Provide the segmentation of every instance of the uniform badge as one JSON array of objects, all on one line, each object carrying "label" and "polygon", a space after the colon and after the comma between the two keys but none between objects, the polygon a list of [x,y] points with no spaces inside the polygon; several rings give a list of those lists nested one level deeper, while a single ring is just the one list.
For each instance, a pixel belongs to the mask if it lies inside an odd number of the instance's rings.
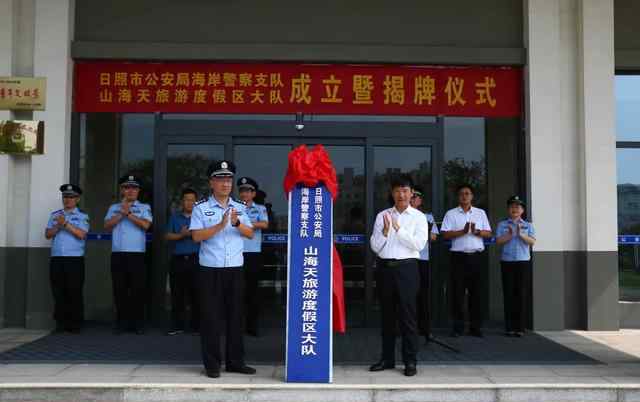
[{"label": "uniform badge", "polygon": [[206,211],[205,210],[204,215],[208,216],[212,216],[216,214],[215,213],[214,211]]},{"label": "uniform badge", "polygon": [[129,181],[133,181],[134,179],[134,177],[133,176],[129,176],[128,179]]},{"label": "uniform badge", "polygon": [[242,178],[241,182],[242,184],[246,184],[247,183],[247,179],[246,178]]},{"label": "uniform badge", "polygon": [[67,188],[65,188],[69,191],[73,190],[72,189],[72,186],[71,185],[67,185]]},{"label": "uniform badge", "polygon": [[227,162],[223,161],[221,164],[221,168],[223,169],[227,169],[228,167],[228,166]]}]

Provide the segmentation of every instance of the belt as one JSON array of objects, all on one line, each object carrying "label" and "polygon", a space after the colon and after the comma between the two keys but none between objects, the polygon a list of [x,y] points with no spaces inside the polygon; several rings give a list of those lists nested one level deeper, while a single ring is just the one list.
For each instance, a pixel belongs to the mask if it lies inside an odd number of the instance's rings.
[{"label": "belt", "polygon": [[195,259],[197,255],[198,254],[187,254],[185,255],[174,255],[173,257],[176,259],[182,260],[186,260]]},{"label": "belt", "polygon": [[485,250],[464,250],[462,251],[452,251],[452,253],[467,254],[478,254],[483,252]]},{"label": "belt", "polygon": [[417,259],[413,258],[409,258],[407,259],[383,259],[384,264],[387,266],[391,267],[395,266],[404,265],[404,264],[417,261]]}]

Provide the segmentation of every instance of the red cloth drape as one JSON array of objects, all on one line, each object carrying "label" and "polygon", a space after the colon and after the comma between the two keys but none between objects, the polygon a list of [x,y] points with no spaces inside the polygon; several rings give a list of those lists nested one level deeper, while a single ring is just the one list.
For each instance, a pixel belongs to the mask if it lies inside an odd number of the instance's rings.
[{"label": "red cloth drape", "polygon": [[[336,172],[327,152],[322,145],[317,145],[310,151],[305,145],[301,145],[290,152],[288,158],[288,168],[284,180],[284,189],[287,196],[296,184],[301,184],[308,187],[314,187],[320,183],[324,184],[335,200],[338,194],[338,188]],[[333,327],[334,331],[342,333],[346,332],[346,313],[344,300],[343,269],[339,254],[334,243],[333,248]]]}]

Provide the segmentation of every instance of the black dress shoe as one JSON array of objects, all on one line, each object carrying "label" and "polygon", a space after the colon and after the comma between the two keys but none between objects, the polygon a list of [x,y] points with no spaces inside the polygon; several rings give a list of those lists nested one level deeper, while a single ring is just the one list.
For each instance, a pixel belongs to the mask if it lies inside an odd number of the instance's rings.
[{"label": "black dress shoe", "polygon": [[212,370],[208,370],[204,372],[207,377],[214,378],[219,378],[220,376],[220,371]]},{"label": "black dress shoe", "polygon": [[405,365],[404,374],[406,376],[414,376],[417,374],[417,370],[416,365],[415,363],[408,363]]},{"label": "black dress shoe", "polygon": [[454,331],[451,331],[450,336],[454,338],[457,338],[461,336],[461,333],[456,330],[452,330]]},{"label": "black dress shoe", "polygon": [[382,371],[388,369],[392,369],[396,368],[394,363],[389,363],[384,360],[380,360],[380,361],[370,366],[369,371],[373,372]]},{"label": "black dress shoe", "polygon": [[256,369],[246,365],[241,365],[243,366],[227,366],[225,371],[230,372],[244,374],[251,375],[256,374]]}]

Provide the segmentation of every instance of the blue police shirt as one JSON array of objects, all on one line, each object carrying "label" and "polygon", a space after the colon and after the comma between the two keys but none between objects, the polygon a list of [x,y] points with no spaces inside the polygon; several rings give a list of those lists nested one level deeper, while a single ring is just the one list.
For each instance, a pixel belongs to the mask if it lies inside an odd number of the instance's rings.
[{"label": "blue police shirt", "polygon": [[[123,218],[113,229],[112,234],[112,252],[145,252],[146,248],[146,234],[144,230],[136,225],[127,218]],[[136,200],[130,207],[130,212],[137,217],[152,222],[153,219],[150,206]],[[105,222],[121,211],[121,202],[111,205],[105,217]]]},{"label": "blue police shirt", "polygon": [[[425,213],[429,225],[433,225],[432,226],[430,233],[437,234],[435,235],[439,234],[439,231],[437,225],[436,225],[432,214],[430,213]],[[419,259],[428,261],[429,259],[430,236],[429,239],[426,244],[424,249],[420,251],[420,254]]]},{"label": "blue police shirt", "polygon": [[[258,204],[254,203],[250,206],[245,206],[246,212],[251,222],[268,222],[268,217],[267,210],[265,206]],[[262,237],[262,233],[261,229],[254,228],[254,236],[252,239],[244,238],[244,252],[261,252]]]},{"label": "blue police shirt", "polygon": [[[199,262],[201,266],[213,268],[242,267],[243,263],[244,237],[240,233],[236,227],[231,226],[231,219],[229,219],[227,226],[222,230],[210,238],[201,242],[199,254]],[[224,213],[226,209],[231,207],[235,208],[239,215],[239,219],[242,224],[247,226],[252,227],[249,217],[246,213],[244,205],[234,200],[230,199],[227,208],[222,207],[214,197],[210,197],[197,203],[194,207],[191,219],[190,230],[198,230],[211,227],[221,222]]]},{"label": "blue police shirt", "polygon": [[[496,234],[497,237],[501,237],[508,233],[508,227],[511,226],[512,232],[514,235],[512,239],[503,245],[501,260],[509,262],[516,261],[529,261],[531,257],[530,254],[530,246],[519,237],[516,236],[516,223],[509,218],[498,223]],[[522,233],[523,233],[530,237],[535,238],[535,230],[532,223],[520,219],[521,229]]]},{"label": "blue police shirt", "polygon": [[[173,252],[174,255],[187,255],[194,254],[199,252],[199,244],[193,241],[191,237],[187,237],[175,242],[175,246]],[[169,232],[179,234],[183,226],[190,227],[191,218],[186,216],[181,212],[176,212],[170,218],[167,230]]]},{"label": "blue police shirt", "polygon": [[[84,256],[86,240],[79,239],[65,229],[61,229],[55,236],[52,241],[51,254],[52,257],[72,257]],[[86,232],[89,232],[89,219],[88,215],[82,212],[76,207],[72,211],[66,212],[63,209],[52,212],[47,225],[47,229],[53,228],[56,224],[56,220],[59,215],[64,215],[67,222],[76,227]]]}]

